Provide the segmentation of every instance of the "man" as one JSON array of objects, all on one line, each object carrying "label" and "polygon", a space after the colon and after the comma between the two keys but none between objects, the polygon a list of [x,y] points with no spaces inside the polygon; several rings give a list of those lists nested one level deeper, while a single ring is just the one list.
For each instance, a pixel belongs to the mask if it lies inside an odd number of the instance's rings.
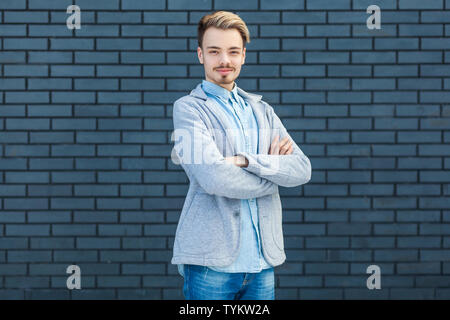
[{"label": "man", "polygon": [[175,101],[173,111],[175,138],[174,154],[188,176],[190,183],[176,232],[172,264],[178,264],[178,270],[184,278],[183,293],[187,299],[231,300],[235,299],[274,300],[274,267],[285,262],[281,207],[278,186],[293,187],[307,183],[311,177],[311,163],[292,139],[270,105],[261,100],[262,96],[245,92],[235,82],[245,61],[246,43],[251,42],[246,23],[238,16],[232,12],[218,11],[202,17],[198,25],[198,57],[205,70],[205,78],[190,94]]}]

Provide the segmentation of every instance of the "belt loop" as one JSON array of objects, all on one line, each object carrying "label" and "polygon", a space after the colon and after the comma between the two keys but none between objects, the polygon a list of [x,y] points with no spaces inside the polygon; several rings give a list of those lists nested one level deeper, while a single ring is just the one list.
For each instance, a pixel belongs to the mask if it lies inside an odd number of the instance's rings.
[{"label": "belt loop", "polygon": [[206,266],[203,267],[207,270],[206,271],[204,274],[203,280],[207,279],[206,278],[207,273],[208,273],[209,268]]}]

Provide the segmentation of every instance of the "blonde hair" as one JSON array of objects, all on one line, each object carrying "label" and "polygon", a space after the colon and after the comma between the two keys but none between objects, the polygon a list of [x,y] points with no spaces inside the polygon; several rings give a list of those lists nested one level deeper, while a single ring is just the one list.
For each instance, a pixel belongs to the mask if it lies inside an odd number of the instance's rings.
[{"label": "blonde hair", "polygon": [[246,43],[250,43],[250,36],[249,31],[245,23],[238,15],[231,12],[225,11],[216,11],[212,13],[202,17],[198,24],[198,45],[201,49],[202,47],[203,38],[204,34],[209,27],[214,27],[225,30],[228,29],[237,29],[241,35],[243,41],[243,45],[245,48]]}]

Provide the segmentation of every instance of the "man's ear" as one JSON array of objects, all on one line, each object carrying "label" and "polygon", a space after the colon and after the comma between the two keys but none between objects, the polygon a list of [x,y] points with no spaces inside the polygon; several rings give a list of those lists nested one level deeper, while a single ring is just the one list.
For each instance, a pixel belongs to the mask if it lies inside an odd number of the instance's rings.
[{"label": "man's ear", "polygon": [[200,63],[203,64],[203,55],[202,50],[199,46],[197,49],[198,58]]},{"label": "man's ear", "polygon": [[243,52],[243,56],[242,65],[246,64],[245,63],[246,53],[246,49],[244,46]]}]

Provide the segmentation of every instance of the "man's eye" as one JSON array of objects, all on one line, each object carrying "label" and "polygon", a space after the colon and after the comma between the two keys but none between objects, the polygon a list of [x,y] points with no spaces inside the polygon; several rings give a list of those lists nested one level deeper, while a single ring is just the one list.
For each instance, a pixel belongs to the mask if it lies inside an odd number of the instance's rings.
[{"label": "man's eye", "polygon": [[235,51],[231,52],[234,54],[238,54],[240,52]]},{"label": "man's eye", "polygon": [[210,53],[214,53],[213,54],[217,53],[217,51],[210,51]]}]

